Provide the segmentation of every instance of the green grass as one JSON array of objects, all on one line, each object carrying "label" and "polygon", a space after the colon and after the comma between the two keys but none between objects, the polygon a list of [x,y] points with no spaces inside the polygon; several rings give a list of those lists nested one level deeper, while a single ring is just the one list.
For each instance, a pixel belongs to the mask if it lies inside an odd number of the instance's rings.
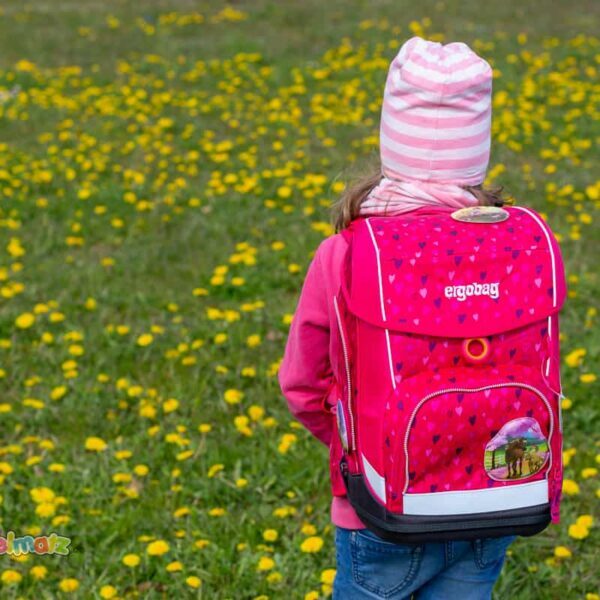
[{"label": "green grass", "polygon": [[[597,590],[598,526],[583,541],[569,537],[568,528],[581,515],[598,513],[598,476],[584,477],[584,469],[598,466],[597,368],[600,351],[598,328],[599,159],[597,2],[556,2],[542,11],[539,2],[330,2],[235,2],[243,21],[213,19],[225,5],[208,2],[52,2],[5,2],[0,15],[0,333],[1,529],[18,535],[56,532],[73,538],[69,557],[32,556],[21,562],[3,556],[0,574],[21,573],[21,583],[2,585],[2,598],[100,597],[102,586],[113,585],[119,597],[235,599],[303,597],[312,590],[325,597],[320,574],[335,565],[328,509],[327,452],[291,420],[277,386],[276,371],[305,268],[325,232],[336,181],[348,179],[376,154],[379,105],[387,65],[402,42],[414,33],[470,43],[497,68],[491,177],[519,202],[542,210],[561,238],[571,293],[563,313],[563,387],[573,406],[564,412],[565,448],[575,450],[564,475],[578,484],[579,493],[564,497],[562,524],[514,545],[496,589],[497,598],[549,599],[584,598]],[[326,544],[315,554],[301,552],[300,545],[308,535],[321,536]],[[171,549],[163,556],[148,556],[148,543],[164,539]],[[105,451],[85,451],[86,440],[94,435],[107,443]],[[223,401],[228,388],[245,394],[237,405]],[[126,553],[139,554],[141,563],[132,569],[121,562]],[[77,578],[79,589],[68,594],[59,587],[67,578]],[[552,559],[557,544],[571,549],[571,559]],[[36,316],[31,327],[19,328],[16,319],[27,312]],[[262,557],[274,559],[272,570],[256,571]],[[30,568],[45,565],[46,577],[37,582]],[[34,488],[50,488],[41,509]],[[262,539],[268,528],[279,532],[275,542]],[[192,575],[203,580],[197,590],[185,582]],[[151,344],[139,345],[139,336],[150,333]],[[179,561],[182,571],[168,572],[167,565]],[[252,335],[261,336],[258,347],[247,344]],[[161,16],[176,12],[177,25]],[[294,440],[284,454],[281,441]],[[585,350],[579,361],[570,353]]]}]

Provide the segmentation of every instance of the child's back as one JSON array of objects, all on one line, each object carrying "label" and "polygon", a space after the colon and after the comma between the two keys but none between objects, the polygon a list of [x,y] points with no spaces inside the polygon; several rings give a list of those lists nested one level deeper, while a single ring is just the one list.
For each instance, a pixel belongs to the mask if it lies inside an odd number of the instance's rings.
[{"label": "child's back", "polygon": [[[488,598],[514,534],[526,534],[543,529],[549,518],[545,512],[527,526],[502,529],[507,521],[496,519],[496,528],[481,526],[481,519],[501,510],[506,495],[508,508],[527,510],[538,502],[536,498],[520,499],[508,488],[524,479],[540,487],[545,479],[554,415],[530,387],[516,388],[508,371],[502,385],[493,383],[482,367],[496,368],[507,343],[498,341],[504,329],[519,327],[518,319],[532,323],[558,312],[563,293],[560,264],[555,261],[552,306],[540,294],[539,314],[525,314],[521,305],[497,311],[499,299],[509,303],[532,262],[508,243],[519,228],[537,229],[527,248],[557,256],[558,250],[538,216],[523,209],[485,209],[488,220],[513,219],[493,225],[474,224],[473,206],[502,203],[497,192],[481,189],[489,158],[491,110],[491,67],[463,44],[437,45],[414,37],[403,46],[388,73],[381,120],[381,177],[364,182],[347,192],[338,206],[337,229],[351,228],[322,242],[310,266],[292,324],[279,378],[292,412],[316,437],[329,446],[338,565],[333,598],[405,598],[416,592],[419,598]],[[511,415],[481,408],[491,390],[516,395]],[[503,275],[491,272],[503,265],[508,254],[527,268]],[[529,301],[533,303],[538,278],[546,287],[548,272],[522,283],[532,288]],[[553,438],[555,468],[560,472],[560,442]],[[469,422],[478,433],[456,431]],[[530,430],[539,435],[534,456]],[[465,210],[453,222],[448,214],[461,208]],[[518,361],[509,351],[505,361],[509,365]],[[470,238],[481,227],[482,242]],[[461,241],[473,250],[463,257]],[[403,385],[412,376],[420,385]],[[460,347],[447,337],[466,340]],[[551,497],[558,505],[559,489]],[[444,439],[438,428],[445,421]],[[460,518],[473,512],[478,518]]]}]

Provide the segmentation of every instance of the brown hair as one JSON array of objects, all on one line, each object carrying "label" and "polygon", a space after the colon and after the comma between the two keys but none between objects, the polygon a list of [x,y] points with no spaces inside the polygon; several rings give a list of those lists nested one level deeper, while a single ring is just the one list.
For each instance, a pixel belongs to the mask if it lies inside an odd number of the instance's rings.
[{"label": "brown hair", "polygon": [[[337,233],[348,226],[350,222],[359,216],[360,207],[367,197],[369,193],[381,180],[381,170],[379,167],[357,179],[345,189],[341,196],[332,207],[332,221]],[[474,195],[481,206],[503,206],[511,201],[502,197],[503,186],[485,187],[479,185],[466,185],[461,187]]]}]

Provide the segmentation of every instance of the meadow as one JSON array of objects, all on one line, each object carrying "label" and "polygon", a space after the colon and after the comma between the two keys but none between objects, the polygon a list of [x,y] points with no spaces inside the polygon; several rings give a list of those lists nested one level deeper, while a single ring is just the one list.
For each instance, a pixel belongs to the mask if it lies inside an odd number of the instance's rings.
[{"label": "meadow", "polygon": [[8,0],[0,8],[0,532],[35,536],[54,533],[71,538],[70,555],[0,556],[1,598],[87,598],[319,599],[329,597],[335,570],[326,449],[291,419],[277,384],[277,371],[304,274],[317,244],[333,233],[328,210],[348,182],[377,156],[380,100],[387,67],[401,44],[413,34],[444,42],[465,40],[494,67],[493,145],[488,183],[503,184],[508,198],[541,211],[557,233],[566,262],[570,295],[561,316],[565,482],[561,524],[512,546],[495,598],[600,600],[598,573],[600,478],[599,394],[600,124],[600,8],[597,2],[540,2],[376,1],[178,1]]}]

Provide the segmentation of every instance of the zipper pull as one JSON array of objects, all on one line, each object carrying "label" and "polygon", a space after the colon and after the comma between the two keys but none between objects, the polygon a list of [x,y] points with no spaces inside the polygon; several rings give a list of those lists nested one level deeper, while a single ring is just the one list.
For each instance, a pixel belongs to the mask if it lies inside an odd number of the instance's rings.
[{"label": "zipper pull", "polygon": [[348,466],[346,461],[343,457],[340,462],[340,470],[344,479],[346,479],[348,475],[349,469],[348,471]]}]

